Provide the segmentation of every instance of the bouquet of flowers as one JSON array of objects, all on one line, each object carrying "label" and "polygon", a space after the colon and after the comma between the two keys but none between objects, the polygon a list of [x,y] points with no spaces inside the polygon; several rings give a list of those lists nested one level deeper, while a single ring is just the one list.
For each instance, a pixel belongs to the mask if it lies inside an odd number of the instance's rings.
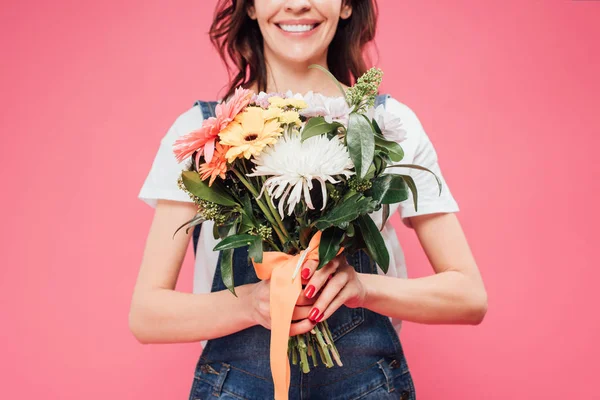
[{"label": "bouquet of flowers", "polygon": [[234,295],[232,255],[235,248],[247,246],[249,257],[260,279],[271,279],[271,315],[273,320],[271,343],[271,366],[276,387],[285,382],[284,370],[289,367],[288,353],[295,365],[298,361],[303,372],[310,371],[309,356],[317,366],[317,355],[328,368],[342,363],[326,321],[319,322],[310,333],[288,338],[293,307],[302,289],[298,272],[306,257],[317,260],[319,270],[343,250],[351,252],[363,249],[384,272],[388,270],[389,257],[382,235],[369,214],[382,209],[383,225],[389,214],[389,205],[406,200],[410,189],[417,209],[417,191],[413,179],[408,175],[386,173],[390,167],[408,167],[431,171],[418,165],[398,164],[404,155],[400,142],[406,137],[401,120],[379,107],[373,108],[383,72],[375,68],[369,70],[347,91],[325,68],[312,64],[331,76],[341,91],[341,97],[327,97],[309,92],[306,96],[278,93],[252,94],[249,90],[238,88],[230,99],[217,105],[214,116],[204,121],[201,128],[179,138],[173,148],[177,161],[190,160],[189,166],[180,174],[179,185],[198,205],[198,215],[178,228],[190,228],[207,220],[214,221],[214,236],[221,239],[215,249],[222,251],[221,272],[223,282]]}]

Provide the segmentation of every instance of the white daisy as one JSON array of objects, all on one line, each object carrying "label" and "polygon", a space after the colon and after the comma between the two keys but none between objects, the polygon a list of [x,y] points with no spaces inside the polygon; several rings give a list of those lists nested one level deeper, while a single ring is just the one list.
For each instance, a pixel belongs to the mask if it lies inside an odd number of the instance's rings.
[{"label": "white daisy", "polygon": [[334,176],[343,175],[347,178],[354,174],[353,165],[346,148],[337,137],[330,140],[324,135],[312,137],[302,142],[299,133],[295,130],[285,134],[273,145],[267,148],[252,160],[256,165],[253,172],[247,176],[270,176],[266,181],[261,191],[260,197],[266,188],[272,199],[279,199],[278,210],[282,218],[284,217],[284,207],[287,203],[287,215],[291,215],[295,207],[301,200],[303,195],[308,208],[314,209],[310,194],[313,185],[312,181],[316,180],[321,183],[323,202],[321,210],[325,208],[327,200],[326,182],[338,183]]}]

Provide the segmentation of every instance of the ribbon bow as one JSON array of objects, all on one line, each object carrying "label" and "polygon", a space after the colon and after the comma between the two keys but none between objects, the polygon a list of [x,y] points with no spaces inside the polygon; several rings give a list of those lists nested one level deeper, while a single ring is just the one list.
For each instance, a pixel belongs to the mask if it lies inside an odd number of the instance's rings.
[{"label": "ribbon bow", "polygon": [[252,260],[257,276],[260,280],[271,279],[270,290],[270,314],[272,323],[270,345],[270,363],[275,391],[275,400],[287,400],[290,383],[290,367],[287,353],[289,333],[294,307],[302,289],[301,280],[296,275],[296,269],[307,260],[319,261],[318,252],[321,236],[321,231],[317,231],[310,241],[306,254],[291,255],[281,252],[263,252],[263,263],[257,263]]}]

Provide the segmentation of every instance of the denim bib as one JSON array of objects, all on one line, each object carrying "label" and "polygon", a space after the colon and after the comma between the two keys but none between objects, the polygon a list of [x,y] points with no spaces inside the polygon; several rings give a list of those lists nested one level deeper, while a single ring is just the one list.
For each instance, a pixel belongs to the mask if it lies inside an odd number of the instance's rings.
[{"label": "denim bib", "polygon": [[[290,400],[302,400],[306,399],[325,400],[391,399],[416,400],[416,395],[413,381],[399,337],[388,317],[364,308],[350,308],[341,305],[327,320],[344,367],[327,368],[321,364],[311,368],[309,373],[303,375],[298,365],[291,365]],[[270,331],[259,324],[238,332],[208,341],[196,363],[189,400],[209,399],[264,400],[273,398],[274,389],[270,366]],[[233,257],[235,286],[259,282],[245,247],[234,250]],[[365,252],[361,250],[352,255],[346,255],[348,262],[357,272],[377,274],[376,266]],[[221,256],[220,253],[210,291],[227,290],[222,281],[220,272]],[[205,119],[213,116],[217,102],[199,101],[193,104],[199,106]],[[194,253],[196,251],[201,225],[196,225],[193,233]],[[375,105],[384,104],[389,95],[378,95]]]}]

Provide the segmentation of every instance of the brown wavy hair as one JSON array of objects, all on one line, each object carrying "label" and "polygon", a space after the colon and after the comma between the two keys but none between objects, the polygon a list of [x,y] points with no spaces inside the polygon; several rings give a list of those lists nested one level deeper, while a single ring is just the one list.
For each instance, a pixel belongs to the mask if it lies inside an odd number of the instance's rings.
[{"label": "brown wavy hair", "polygon": [[[247,5],[252,4],[252,0],[219,0],[216,7],[213,21],[209,33],[211,41],[217,50],[228,71],[230,78],[224,98],[228,98],[238,86],[248,87],[256,82],[259,91],[266,91],[267,75],[263,49],[263,39],[257,22],[247,16]],[[346,20],[340,19],[335,35],[329,47],[327,59],[328,67],[332,74],[345,85],[350,86],[368,69],[365,57],[365,46],[371,42],[375,36],[378,11],[376,0],[345,0],[345,4],[350,4],[352,8],[352,15]]]}]

